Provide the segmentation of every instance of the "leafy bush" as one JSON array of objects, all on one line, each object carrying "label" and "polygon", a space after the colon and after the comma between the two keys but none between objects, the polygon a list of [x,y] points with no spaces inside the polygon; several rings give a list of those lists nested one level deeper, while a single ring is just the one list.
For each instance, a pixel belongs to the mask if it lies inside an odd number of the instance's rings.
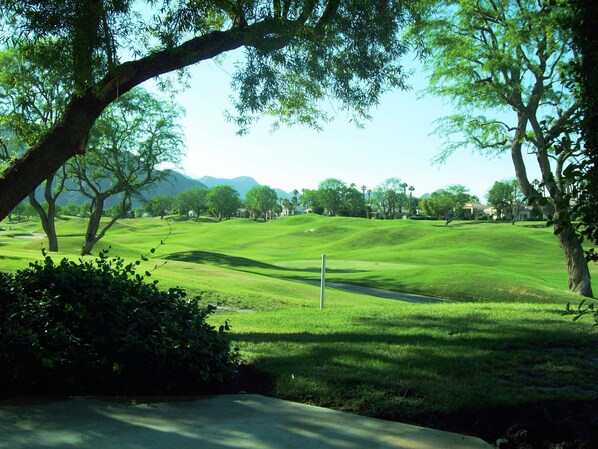
[{"label": "leafy bush", "polygon": [[206,323],[205,318],[215,308],[199,306],[198,298],[187,300],[185,291],[176,287],[163,292],[157,288],[157,281],[150,283],[135,270],[140,261],[126,264],[121,257],[108,258],[106,251],[94,260],[71,261],[64,258],[57,264],[48,256],[13,275],[0,272],[0,367],[0,395],[27,394],[192,394],[212,391],[232,376],[237,364],[237,353],[231,349],[224,333],[228,326],[221,326],[218,331]]}]

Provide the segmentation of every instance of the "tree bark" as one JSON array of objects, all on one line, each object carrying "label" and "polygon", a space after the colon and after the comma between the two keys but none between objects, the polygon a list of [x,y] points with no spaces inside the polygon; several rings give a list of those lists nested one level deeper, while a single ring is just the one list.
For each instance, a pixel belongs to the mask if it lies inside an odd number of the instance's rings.
[{"label": "tree bark", "polygon": [[564,252],[567,264],[568,278],[568,286],[570,291],[574,292],[586,297],[593,297],[591,285],[591,278],[587,262],[584,253],[583,248],[571,223],[567,218],[566,220],[555,218],[555,223],[554,227],[560,245]]},{"label": "tree bark", "polygon": [[98,240],[97,235],[100,226],[100,222],[103,214],[105,198],[101,197],[94,198],[92,205],[92,210],[89,219],[84,241],[81,251],[81,255],[90,255],[93,247]]},{"label": "tree bark", "polygon": [[58,252],[58,242],[55,223],[56,219],[56,198],[62,190],[64,185],[64,177],[62,180],[58,188],[56,195],[51,194],[55,177],[56,173],[54,173],[45,180],[44,191],[44,197],[48,205],[47,212],[37,200],[35,196],[35,190],[29,194],[29,200],[31,205],[38,213],[44,231],[48,239],[49,252]]},{"label": "tree bark", "polygon": [[582,246],[577,236],[570,219],[568,202],[560,198],[560,191],[553,181],[552,174],[549,170],[549,164],[539,164],[545,182],[550,181],[549,193],[551,200],[542,204],[537,201],[544,198],[529,182],[522,156],[522,140],[526,127],[526,118],[520,114],[517,131],[511,145],[511,154],[516,173],[516,177],[521,190],[528,199],[536,202],[546,215],[553,218],[555,233],[565,256],[568,274],[568,286],[570,291],[588,297],[593,297],[589,270]]},{"label": "tree bark", "polygon": [[56,206],[54,202],[48,203],[48,211],[46,212],[41,204],[36,199],[33,191],[29,196],[30,203],[39,215],[42,227],[48,239],[49,252],[58,252],[58,243],[55,224],[56,212]]}]

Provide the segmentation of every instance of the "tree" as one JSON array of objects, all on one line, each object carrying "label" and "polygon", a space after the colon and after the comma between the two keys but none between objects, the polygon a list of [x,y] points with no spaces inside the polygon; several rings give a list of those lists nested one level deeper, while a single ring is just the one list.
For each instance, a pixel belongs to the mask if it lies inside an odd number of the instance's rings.
[{"label": "tree", "polygon": [[274,190],[267,186],[257,186],[250,189],[247,193],[245,199],[246,206],[255,220],[262,217],[267,220],[269,212],[272,217],[272,212],[277,204],[278,197]]},{"label": "tree", "polygon": [[11,212],[11,216],[13,214],[17,216],[17,222],[21,222],[22,218],[22,217],[25,213],[26,209],[26,204],[22,202],[19,202]]},{"label": "tree", "polygon": [[[273,114],[283,124],[302,123],[316,127],[330,118],[319,106],[323,100],[336,99],[358,122],[368,118],[368,110],[377,104],[381,93],[391,88],[404,86],[404,75],[398,58],[408,49],[400,37],[400,30],[406,22],[415,20],[419,17],[418,3],[395,0],[376,2],[328,0],[285,2],[278,0],[232,2],[211,0],[194,1],[144,2],[143,15],[137,12],[133,1],[102,2],[95,0],[73,0],[65,2],[28,2],[5,0],[0,3],[0,26],[5,47],[50,38],[70,62],[65,68],[65,79],[72,81],[73,87],[65,97],[69,101],[57,126],[48,131],[0,176],[0,219],[50,174],[54,172],[70,158],[85,151],[85,143],[94,122],[109,104],[146,80],[169,73],[241,48],[245,48],[245,60],[240,62],[232,84],[238,93],[237,115],[229,117],[244,129],[263,113]],[[123,61],[125,55],[135,55],[135,59]]]},{"label": "tree", "polygon": [[[585,157],[576,164],[572,164],[575,169],[570,171],[569,176],[574,179],[572,194],[576,201],[575,213],[579,218],[578,229],[581,235],[598,246],[598,129],[595,125],[598,121],[598,41],[595,37],[595,31],[598,27],[598,16],[594,13],[595,2],[591,0],[570,0],[563,3],[563,7],[569,9],[573,12],[563,26],[572,30],[574,46],[581,57],[578,65],[574,67],[573,77],[579,88],[579,100],[583,118],[580,122],[579,132],[583,138],[583,149]],[[598,253],[592,248],[585,252],[587,260],[598,261]],[[598,308],[594,316],[598,318]]]},{"label": "tree", "polygon": [[[69,89],[63,81],[65,58],[51,43],[42,41],[29,45],[4,49],[0,54],[0,112],[0,125],[4,132],[1,146],[4,150],[0,152],[0,158],[8,160],[22,152],[25,147],[34,144],[42,135],[50,130],[64,110],[66,100],[63,93]],[[64,165],[57,170],[48,174],[44,181],[42,190],[45,201],[43,206],[36,197],[36,188],[29,192],[29,200],[31,205],[39,215],[42,227],[48,238],[48,250],[54,252],[58,251],[58,242],[55,225],[57,200],[65,186]]]},{"label": "tree", "polygon": [[[90,254],[93,247],[118,220],[129,212],[133,196],[138,196],[151,184],[168,176],[168,171],[157,171],[157,166],[164,163],[178,163],[182,152],[183,134],[177,121],[181,113],[177,107],[148,93],[142,89],[138,89],[123,96],[106,110],[95,124],[89,139],[87,154],[75,157],[68,164],[69,177],[77,184],[77,190],[90,199],[91,205],[89,220],[81,253]],[[119,214],[114,215],[100,231],[100,227],[106,200],[115,196],[119,197]]]},{"label": "tree", "polygon": [[366,206],[363,198],[363,194],[353,184],[347,188],[343,191],[342,202],[341,208],[338,214],[342,216],[357,217],[366,217]]},{"label": "tree", "polygon": [[521,210],[525,203],[525,198],[520,190],[516,180],[515,179],[507,181],[496,181],[488,192],[487,197],[489,204],[496,208],[497,214],[497,218],[501,218],[505,215],[509,216],[513,225],[514,225]]},{"label": "tree", "polygon": [[447,225],[455,219],[462,213],[464,204],[471,200],[471,196],[468,192],[467,188],[461,185],[452,185],[432,193],[431,196],[420,201],[420,206],[425,213],[430,215],[443,216],[445,220],[445,225]]},{"label": "tree", "polygon": [[404,190],[407,184],[405,184],[398,178],[386,178],[386,180],[374,189],[373,194],[374,202],[382,212],[387,219],[394,219],[397,213],[401,212],[402,203],[406,197]]},{"label": "tree", "polygon": [[63,207],[61,211],[61,215],[74,216],[75,216],[80,213],[79,210],[80,212],[79,206],[74,203],[68,203]]},{"label": "tree", "polygon": [[409,197],[408,201],[409,207],[409,213],[413,215],[415,215],[417,211],[418,199],[413,197],[413,191],[416,189],[412,186],[408,186],[409,193]]},{"label": "tree", "polygon": [[319,184],[318,188],[319,192],[319,197],[322,207],[328,210],[328,214],[334,216],[339,215],[343,202],[344,193],[347,188],[346,184],[341,180],[333,178],[327,178]]},{"label": "tree", "polygon": [[303,189],[302,196],[301,200],[303,205],[311,209],[313,213],[319,214],[320,215],[324,213],[324,208],[320,190]]},{"label": "tree", "polygon": [[301,203],[299,195],[299,191],[296,189],[294,189],[292,193],[293,193],[293,195],[291,199],[292,213],[294,215],[296,209],[300,204]]},{"label": "tree", "polygon": [[[592,296],[590,276],[582,247],[571,221],[571,210],[568,193],[571,187],[566,175],[571,170],[570,161],[581,156],[579,136],[575,134],[580,111],[580,103],[575,97],[573,84],[561,82],[569,67],[577,58],[569,31],[559,25],[569,10],[534,0],[449,0],[441,2],[424,25],[416,27],[416,32],[425,44],[430,56],[427,64],[431,71],[430,92],[452,99],[458,113],[445,119],[439,128],[440,133],[460,136],[462,140],[449,142],[443,154],[444,158],[457,148],[470,147],[489,153],[510,152],[519,186],[528,200],[542,208],[554,224],[557,238],[566,258],[570,290],[585,296]],[[535,188],[528,178],[522,151],[535,153],[547,196]]]},{"label": "tree", "polygon": [[240,207],[241,203],[237,190],[230,186],[224,185],[216,186],[210,189],[206,197],[208,208],[213,215],[217,217],[220,222],[224,218],[230,218],[236,211]]},{"label": "tree", "polygon": [[176,207],[179,209],[179,213],[186,215],[193,211],[198,217],[208,211],[207,198],[208,189],[201,187],[192,187],[178,194],[175,200]]},{"label": "tree", "polygon": [[159,216],[162,220],[166,214],[170,211],[173,206],[174,202],[174,198],[170,195],[157,195],[152,198],[144,203],[144,207],[147,212],[152,216]]}]

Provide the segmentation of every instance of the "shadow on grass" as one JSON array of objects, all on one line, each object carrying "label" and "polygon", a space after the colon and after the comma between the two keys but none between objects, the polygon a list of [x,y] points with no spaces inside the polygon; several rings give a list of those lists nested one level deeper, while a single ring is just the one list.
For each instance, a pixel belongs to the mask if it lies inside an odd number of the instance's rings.
[{"label": "shadow on grass", "polygon": [[542,223],[532,222],[535,224],[528,224],[528,222],[522,221],[516,221],[514,225],[509,221],[496,221],[474,220],[466,221],[451,222],[447,225],[444,224],[444,222],[432,225],[432,226],[441,228],[460,227],[476,225],[507,225],[529,228],[536,228],[543,229],[547,227],[546,223]]},{"label": "shadow on grass", "polygon": [[[346,325],[340,330],[318,328],[322,332],[241,332],[230,335],[236,344],[250,352],[256,369],[274,377],[273,393],[279,397],[351,411],[371,416],[473,434],[475,426],[487,426],[490,432],[506,432],[515,422],[513,416],[546,403],[565,402],[584,406],[590,404],[594,413],[598,413],[598,385],[588,380],[594,377],[598,356],[598,334],[559,319],[507,321],[473,313],[465,317],[429,317],[422,313],[403,317],[354,317],[347,332]],[[543,436],[554,430],[572,430],[546,422],[551,428],[543,427]],[[491,437],[495,440],[501,435],[493,433]],[[507,410],[517,411],[512,416]]]},{"label": "shadow on grass", "polygon": [[[320,273],[320,267],[315,267],[301,268],[283,267],[276,265],[266,263],[253,259],[214,252],[195,250],[193,251],[179,252],[168,255],[165,259],[202,264],[211,264],[221,266],[226,266],[243,271],[247,271],[252,272],[252,269],[263,269],[284,272],[293,272]],[[335,269],[327,269],[327,272],[350,273],[364,272],[367,270]]]}]

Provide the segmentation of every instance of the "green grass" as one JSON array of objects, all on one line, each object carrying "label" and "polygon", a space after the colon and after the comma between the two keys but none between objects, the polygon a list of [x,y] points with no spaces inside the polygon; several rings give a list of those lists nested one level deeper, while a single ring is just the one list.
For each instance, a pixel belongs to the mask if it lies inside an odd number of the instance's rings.
[{"label": "green grass", "polygon": [[[586,401],[598,399],[598,385],[593,381],[598,365],[598,330],[587,320],[574,321],[561,315],[565,304],[581,299],[566,290],[567,277],[564,259],[551,230],[538,223],[499,224],[462,222],[446,227],[438,222],[404,221],[371,221],[358,219],[297,216],[262,224],[238,219],[220,223],[168,222],[152,219],[119,221],[95,250],[111,246],[111,253],[134,259],[166,239],[143,269],[167,263],[151,273],[165,287],[179,285],[223,307],[211,319],[215,325],[227,320],[232,324],[231,338],[247,361],[271,379],[271,392],[276,396],[380,417],[427,424],[432,416],[447,416],[558,401]],[[455,303],[418,305],[327,289],[325,310],[318,309],[319,288],[301,281],[318,278],[321,253],[328,254],[327,279],[455,299]],[[15,270],[40,257],[39,222],[11,225],[11,230],[0,233],[0,262],[5,270]],[[78,257],[85,221],[75,218],[59,223],[60,256]],[[594,264],[590,266],[595,279],[598,272]]]},{"label": "green grass", "polygon": [[555,307],[491,303],[485,305],[465,304],[418,305],[399,303],[335,306],[322,310],[311,309],[226,316],[233,322],[234,338],[248,360],[275,377],[274,387],[276,396],[389,418],[412,419],[431,413],[448,414],[452,412],[509,406],[566,398],[572,400],[597,396],[596,386],[589,381],[595,373],[596,361],[586,358],[588,351],[595,351],[596,334],[562,319]]}]

